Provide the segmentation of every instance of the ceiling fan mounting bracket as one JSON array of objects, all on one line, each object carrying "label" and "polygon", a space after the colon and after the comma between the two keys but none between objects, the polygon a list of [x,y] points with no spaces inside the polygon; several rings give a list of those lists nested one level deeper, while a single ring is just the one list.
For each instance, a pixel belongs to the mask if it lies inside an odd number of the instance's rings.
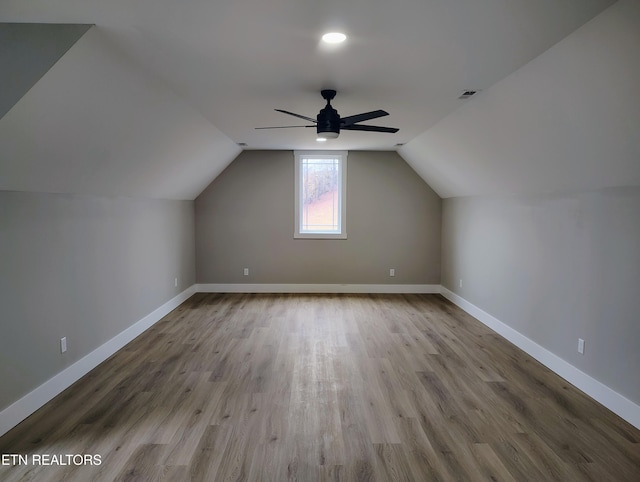
[{"label": "ceiling fan mounting bracket", "polygon": [[336,96],[336,90],[326,89],[320,91],[323,98],[329,102]]}]

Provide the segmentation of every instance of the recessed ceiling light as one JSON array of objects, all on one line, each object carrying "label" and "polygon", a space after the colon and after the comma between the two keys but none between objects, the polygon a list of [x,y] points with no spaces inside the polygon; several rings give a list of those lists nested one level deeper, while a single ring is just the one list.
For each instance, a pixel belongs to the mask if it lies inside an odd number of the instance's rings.
[{"label": "recessed ceiling light", "polygon": [[326,142],[327,140],[327,138],[323,137],[317,137],[316,141],[319,142]]},{"label": "recessed ceiling light", "polygon": [[322,36],[322,40],[326,43],[332,44],[336,44],[344,42],[347,38],[345,34],[338,32],[329,32],[331,33],[327,33]]}]

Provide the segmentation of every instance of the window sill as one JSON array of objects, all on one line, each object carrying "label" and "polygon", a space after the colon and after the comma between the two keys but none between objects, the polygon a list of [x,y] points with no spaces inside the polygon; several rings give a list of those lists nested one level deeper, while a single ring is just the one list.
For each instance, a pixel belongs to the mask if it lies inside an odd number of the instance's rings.
[{"label": "window sill", "polygon": [[345,233],[338,234],[310,233],[294,233],[294,239],[347,239],[347,234]]}]

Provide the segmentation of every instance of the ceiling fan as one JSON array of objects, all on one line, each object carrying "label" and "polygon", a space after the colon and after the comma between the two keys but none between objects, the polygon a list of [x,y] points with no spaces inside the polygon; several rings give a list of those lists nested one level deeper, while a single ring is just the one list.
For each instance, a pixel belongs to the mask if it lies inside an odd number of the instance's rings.
[{"label": "ceiling fan", "polygon": [[284,128],[307,127],[317,127],[318,138],[332,139],[338,137],[341,130],[353,130],[390,133],[398,132],[399,128],[395,128],[358,124],[361,122],[389,115],[385,110],[377,110],[369,112],[341,118],[337,111],[331,106],[330,102],[336,96],[336,90],[321,90],[321,95],[327,102],[326,106],[319,112],[316,119],[280,109],[274,109],[277,111],[306,120],[313,123],[312,125],[260,127],[255,129],[271,129]]}]

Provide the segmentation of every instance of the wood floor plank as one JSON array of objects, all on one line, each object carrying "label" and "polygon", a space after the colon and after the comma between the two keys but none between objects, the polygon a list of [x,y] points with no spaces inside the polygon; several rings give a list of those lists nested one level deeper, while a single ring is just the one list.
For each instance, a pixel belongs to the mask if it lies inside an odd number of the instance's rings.
[{"label": "wood floor plank", "polygon": [[412,473],[412,480],[419,480],[442,481],[451,479],[446,475],[448,471],[443,461],[441,454],[436,451],[426,435],[418,420],[413,418],[410,418],[398,421],[399,430],[403,447]]},{"label": "wood floor plank", "polygon": [[223,456],[232,432],[232,427],[219,425],[209,425],[205,429],[197,447],[190,465],[190,478],[193,480],[214,480],[221,464]]},{"label": "wood floor plank", "polygon": [[144,444],[136,448],[127,461],[125,466],[121,473],[115,478],[115,482],[124,482],[141,481],[147,479],[158,479],[159,458],[163,448],[159,445],[153,444]]},{"label": "wood floor plank", "polygon": [[510,441],[516,446],[518,450],[524,453],[529,454],[529,458],[536,461],[536,465],[546,480],[563,481],[568,475],[573,480],[580,480],[580,474],[576,469],[574,464],[567,463],[553,451],[549,445],[535,433],[518,433],[511,437]]},{"label": "wood floor plank", "polygon": [[374,450],[376,455],[375,466],[378,480],[384,480],[392,482],[399,482],[411,480],[411,472],[401,444],[374,444]]},{"label": "wood floor plank", "polygon": [[640,481],[640,432],[439,295],[206,294],[198,293],[0,439],[0,454],[99,454],[101,465],[0,465],[0,481],[111,481],[115,480],[202,481],[478,481]]}]

